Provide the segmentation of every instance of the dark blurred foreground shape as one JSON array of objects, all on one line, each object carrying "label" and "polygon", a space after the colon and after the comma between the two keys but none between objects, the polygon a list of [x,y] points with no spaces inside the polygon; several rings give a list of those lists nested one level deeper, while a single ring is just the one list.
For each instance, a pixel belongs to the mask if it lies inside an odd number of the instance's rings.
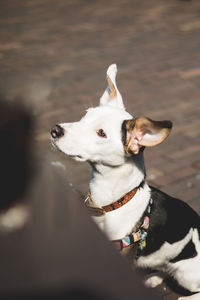
[{"label": "dark blurred foreground shape", "polygon": [[20,203],[24,204],[29,212],[29,216],[23,226],[15,228],[8,221],[0,232],[0,299],[83,299],[128,299],[157,299],[152,290],[147,290],[143,287],[141,278],[113,248],[93,223],[83,205],[79,195],[66,182],[64,171],[57,167],[51,165],[51,158],[46,158],[43,163],[39,162],[31,149],[33,146],[31,142],[32,138],[32,120],[23,109],[10,106],[4,102],[0,102],[1,121],[0,125],[1,147],[0,146],[2,188],[1,199],[0,221],[14,207]]},{"label": "dark blurred foreground shape", "polygon": [[32,125],[32,119],[26,110],[18,105],[19,106],[13,106],[11,103],[0,100],[0,140],[1,144],[0,151],[1,180],[1,193],[0,210],[8,208],[12,204],[17,201],[17,199],[21,197],[24,192],[28,180],[31,167],[30,154],[31,133]]}]

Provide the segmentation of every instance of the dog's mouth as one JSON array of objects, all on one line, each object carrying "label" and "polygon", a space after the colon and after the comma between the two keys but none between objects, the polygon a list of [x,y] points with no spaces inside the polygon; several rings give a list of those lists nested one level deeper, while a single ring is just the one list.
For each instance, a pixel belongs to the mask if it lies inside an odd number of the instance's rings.
[{"label": "dog's mouth", "polygon": [[71,160],[71,158],[76,161],[83,162],[85,161],[84,157],[80,155],[76,154],[69,154],[62,152],[69,157]]},{"label": "dog's mouth", "polygon": [[61,150],[59,146],[57,145],[55,140],[51,138],[51,143],[54,149],[57,150],[62,153],[73,159],[74,159],[78,161],[83,161],[86,159],[82,158],[84,157],[78,154],[70,154],[65,152]]},{"label": "dog's mouth", "polygon": [[63,152],[61,150],[57,145],[54,138],[51,137],[51,144],[53,147],[55,149],[61,152]]},{"label": "dog's mouth", "polygon": [[74,159],[83,160],[83,157],[80,155],[68,155],[69,157]]}]

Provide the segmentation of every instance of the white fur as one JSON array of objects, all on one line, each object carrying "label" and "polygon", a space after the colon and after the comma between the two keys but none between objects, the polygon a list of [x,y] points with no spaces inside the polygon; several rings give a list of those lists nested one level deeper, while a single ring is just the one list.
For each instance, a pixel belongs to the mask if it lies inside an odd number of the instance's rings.
[{"label": "white fur", "polygon": [[173,244],[168,244],[170,243],[166,242],[162,245],[160,249],[153,253],[147,256],[141,256],[138,260],[138,266],[143,267],[149,267],[162,270],[165,271],[173,271],[170,268],[169,261],[177,256],[182,250],[185,246],[190,240],[192,236],[193,230],[194,229],[191,229],[188,234],[184,237],[184,239],[177,242]]},{"label": "white fur", "polygon": [[198,293],[190,296],[183,297],[179,297],[178,300],[200,300],[200,294]]},{"label": "white fur", "polygon": [[[200,253],[199,249],[200,245],[198,232],[195,228],[192,232],[192,239],[196,249],[198,255],[193,258],[188,259],[186,260],[180,261],[174,264],[175,273],[174,276],[178,282],[186,288],[193,292],[197,292],[198,291],[200,292]],[[199,300],[200,298],[200,294],[199,295]]]},{"label": "white fur", "polygon": [[[145,257],[140,257],[138,260],[138,266],[143,267],[149,267],[155,269],[160,270],[167,273],[175,278],[179,284],[180,284],[184,287],[192,292],[200,291],[200,252],[198,248],[200,244],[197,229],[190,229],[190,230],[184,239],[173,244],[169,244],[166,241],[160,249],[152,254]],[[170,263],[170,260],[176,257],[190,240],[192,238],[195,245],[197,253],[199,254],[195,257],[190,259],[184,260],[174,263]],[[147,282],[147,285],[154,285],[154,279],[149,279],[149,282]],[[200,293],[199,298],[200,300]]]},{"label": "white fur", "polygon": [[94,217],[95,221],[99,226],[106,234],[110,240],[120,239],[131,233],[134,227],[138,221],[142,216],[148,204],[149,200],[149,193],[150,191],[148,185],[146,184],[143,190],[137,192],[134,198],[125,205],[118,209],[110,212],[100,217]]},{"label": "white fur", "polygon": [[[106,90],[101,98],[99,107],[89,109],[86,114],[79,122],[71,123],[64,123],[58,124],[64,129],[64,135],[58,139],[52,139],[53,144],[61,151],[77,160],[84,161],[89,161],[92,167],[92,173],[90,185],[91,196],[95,205],[100,207],[112,203],[134,188],[139,185],[144,178],[145,172],[143,153],[133,156],[125,155],[121,134],[121,127],[124,120],[132,119],[131,115],[125,111],[121,95],[117,88],[115,79],[117,71],[116,65],[111,65],[108,70],[107,74],[111,80],[116,90],[116,96],[113,100],[109,98],[109,89]],[[172,244],[165,242],[161,248],[152,254],[145,257],[141,256],[138,261],[138,265],[142,267],[151,267],[168,273],[175,277],[184,287],[188,288],[192,291],[200,291],[200,244],[197,230],[191,229],[188,233],[182,240]],[[130,233],[143,214],[148,204],[150,197],[150,189],[146,183],[143,188],[139,189],[133,199],[119,209],[109,212],[100,217],[94,217],[95,221],[98,225],[111,240],[120,239]],[[170,263],[170,260],[177,256],[191,238],[192,237],[198,254],[199,255],[186,261],[181,261],[174,264]],[[103,129],[107,137],[100,137],[97,133],[99,129]],[[200,299],[200,295],[199,298],[187,298],[190,299]]]},{"label": "white fur", "polygon": [[164,273],[158,272],[156,272],[156,273],[148,275],[145,279],[144,283],[146,287],[148,287],[152,288],[156,287],[161,284],[162,284],[162,283],[165,278],[166,277],[162,274]]}]

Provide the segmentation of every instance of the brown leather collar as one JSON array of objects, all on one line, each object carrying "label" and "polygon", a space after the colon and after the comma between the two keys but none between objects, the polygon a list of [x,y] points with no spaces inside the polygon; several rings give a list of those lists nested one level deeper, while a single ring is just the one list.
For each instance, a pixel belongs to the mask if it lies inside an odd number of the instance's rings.
[{"label": "brown leather collar", "polygon": [[123,197],[116,201],[108,205],[107,205],[100,207],[95,206],[91,198],[90,191],[85,201],[85,204],[86,206],[93,215],[98,216],[104,215],[107,212],[109,212],[119,208],[128,202],[133,198],[136,193],[138,189],[144,185],[144,181],[142,181],[142,183],[137,187],[132,190],[123,196]]}]

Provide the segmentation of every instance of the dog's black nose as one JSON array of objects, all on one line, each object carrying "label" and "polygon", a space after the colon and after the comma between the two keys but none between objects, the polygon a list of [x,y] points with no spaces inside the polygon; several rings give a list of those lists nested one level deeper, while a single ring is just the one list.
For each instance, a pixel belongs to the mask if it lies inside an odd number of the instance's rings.
[{"label": "dog's black nose", "polygon": [[55,125],[51,130],[51,136],[54,138],[58,138],[64,135],[64,129],[59,125]]}]

